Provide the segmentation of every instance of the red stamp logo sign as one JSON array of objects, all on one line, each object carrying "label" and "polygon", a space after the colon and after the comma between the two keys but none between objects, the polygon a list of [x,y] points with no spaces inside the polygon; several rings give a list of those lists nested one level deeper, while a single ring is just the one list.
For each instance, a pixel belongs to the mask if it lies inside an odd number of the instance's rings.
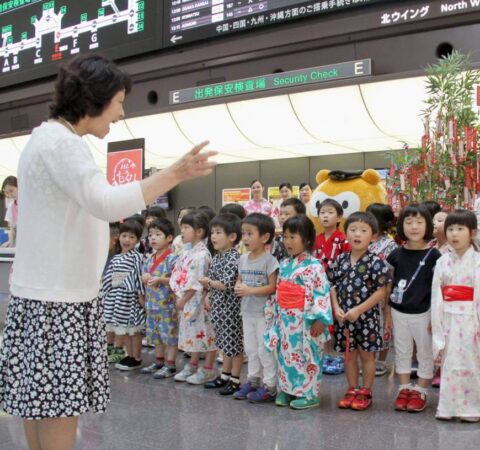
[{"label": "red stamp logo sign", "polygon": [[108,182],[112,185],[118,185],[130,183],[137,180],[141,180],[143,171],[142,162],[142,149],[134,149],[123,151],[111,152],[107,154],[107,176]]}]

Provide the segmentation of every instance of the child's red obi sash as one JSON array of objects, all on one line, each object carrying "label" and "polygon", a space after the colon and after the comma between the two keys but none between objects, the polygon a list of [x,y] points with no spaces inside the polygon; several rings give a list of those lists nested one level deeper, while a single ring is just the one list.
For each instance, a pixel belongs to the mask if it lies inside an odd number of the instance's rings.
[{"label": "child's red obi sash", "polygon": [[473,287],[460,285],[447,285],[442,287],[442,292],[444,301],[450,302],[455,301],[473,301],[474,291]]},{"label": "child's red obi sash", "polygon": [[283,309],[304,309],[305,297],[305,288],[299,285],[290,282],[282,281],[277,285],[277,299],[279,306]]}]

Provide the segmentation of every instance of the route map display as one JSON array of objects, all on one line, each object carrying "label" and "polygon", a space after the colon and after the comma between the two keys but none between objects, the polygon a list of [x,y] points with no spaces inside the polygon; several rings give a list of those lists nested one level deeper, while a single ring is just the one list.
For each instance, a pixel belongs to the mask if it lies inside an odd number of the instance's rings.
[{"label": "route map display", "polygon": [[356,7],[367,6],[376,3],[388,3],[392,0],[316,0],[312,1],[296,0],[165,0],[165,7],[164,46],[171,46],[244,30],[257,28],[266,25],[270,25],[304,17],[328,13]]},{"label": "route map display", "polygon": [[0,88],[6,86],[55,74],[58,63],[81,53],[97,51],[112,59],[118,59],[155,49],[161,46],[161,37],[158,32],[159,25],[155,18],[161,17],[161,3],[156,0],[21,0],[3,2],[0,0],[0,23],[1,37],[0,60]]}]

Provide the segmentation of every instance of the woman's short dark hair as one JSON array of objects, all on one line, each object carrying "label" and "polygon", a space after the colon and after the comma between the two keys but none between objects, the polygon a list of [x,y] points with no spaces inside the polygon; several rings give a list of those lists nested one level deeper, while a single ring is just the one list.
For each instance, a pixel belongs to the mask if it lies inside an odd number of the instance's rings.
[{"label": "woman's short dark hair", "polygon": [[236,234],[235,244],[239,243],[241,239],[241,220],[235,215],[231,213],[224,213],[216,216],[210,223],[210,229],[217,227],[223,229],[226,235]]},{"label": "woman's short dark hair", "polygon": [[305,182],[304,182],[299,185],[299,190],[301,190],[305,187],[308,186],[311,190],[312,188],[310,184],[311,183]]},{"label": "woman's short dark hair", "polygon": [[196,207],[194,206],[187,206],[185,207],[181,207],[178,212],[178,216],[179,216],[181,212],[186,211],[184,210],[188,211],[187,214],[196,212]]},{"label": "woman's short dark hair", "polygon": [[131,91],[132,84],[130,76],[121,70],[112,62],[99,54],[88,54],[75,57],[66,64],[61,66],[54,88],[53,102],[50,106],[50,117],[56,119],[60,117],[74,124],[86,116],[95,117],[100,116],[116,94],[124,89],[127,95]]},{"label": "woman's short dark hair", "polygon": [[404,222],[406,218],[410,217],[414,217],[419,215],[425,219],[426,225],[426,229],[424,238],[424,241],[430,241],[433,237],[433,222],[432,217],[427,207],[423,204],[412,203],[401,210],[397,222],[397,233],[399,237],[402,241],[407,241],[408,239],[405,234],[404,229]]},{"label": "woman's short dark hair", "polygon": [[315,227],[312,221],[305,215],[301,214],[290,218],[283,224],[283,234],[287,231],[293,234],[299,234],[301,237],[306,249],[310,252],[312,252],[314,247],[316,236],[316,232]]},{"label": "woman's short dark hair", "polygon": [[156,206],[151,206],[153,207],[148,208],[145,215],[147,217],[154,217],[160,219],[166,218],[166,213],[164,209],[160,207]]},{"label": "woman's short dark hair", "polygon": [[1,193],[3,194],[4,189],[8,186],[10,186],[18,188],[18,182],[16,177],[14,176],[7,176],[4,180],[2,184]]},{"label": "woman's short dark hair", "polygon": [[254,183],[255,184],[256,182],[260,183],[260,186],[261,184],[263,188],[263,184],[259,179],[255,179],[250,183],[250,187],[252,187]]},{"label": "woman's short dark hair", "polygon": [[291,184],[292,183],[286,182],[282,182],[279,186],[279,190],[280,190],[285,187],[292,192],[293,192],[293,188]]},{"label": "woman's short dark hair", "polygon": [[220,209],[220,214],[230,213],[235,215],[241,220],[242,220],[246,217],[246,213],[244,207],[241,205],[237,203],[229,203],[225,205]]},{"label": "woman's short dark hair", "polygon": [[152,230],[150,229],[155,229],[161,231],[165,236],[166,237],[171,236],[173,237],[175,233],[173,223],[172,225],[171,221],[166,218],[158,218],[151,222],[148,226],[148,231]]},{"label": "woman's short dark hair", "polygon": [[306,214],[306,208],[304,204],[297,198],[292,197],[283,201],[280,206],[281,208],[289,206],[292,206],[297,214]]},{"label": "woman's short dark hair", "polygon": [[446,232],[447,228],[453,225],[459,225],[467,227],[471,231],[476,231],[477,229],[478,223],[476,215],[471,211],[463,209],[457,209],[450,213],[447,217],[444,223],[444,228]]},{"label": "woman's short dark hair", "polygon": [[248,224],[253,226],[257,228],[260,236],[262,236],[268,233],[269,234],[269,238],[266,244],[270,244],[274,238],[275,232],[275,224],[272,218],[264,214],[258,213],[252,213],[247,216],[243,219],[242,224]]},{"label": "woman's short dark hair", "polygon": [[345,223],[344,228],[346,234],[349,226],[353,223],[359,222],[367,224],[371,229],[373,234],[377,234],[379,229],[378,222],[375,216],[369,212],[355,212],[348,217]]},{"label": "woman's short dark hair", "polygon": [[366,211],[374,215],[377,220],[380,234],[385,234],[394,224],[395,218],[393,210],[390,205],[386,204],[377,203],[373,203],[368,206]]}]

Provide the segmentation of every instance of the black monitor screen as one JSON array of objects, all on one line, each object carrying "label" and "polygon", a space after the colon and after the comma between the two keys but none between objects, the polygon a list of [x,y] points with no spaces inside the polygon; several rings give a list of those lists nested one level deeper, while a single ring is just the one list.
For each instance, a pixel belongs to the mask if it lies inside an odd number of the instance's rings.
[{"label": "black monitor screen", "polygon": [[302,0],[165,0],[164,46],[171,46],[250,29],[255,29],[266,25],[270,25],[311,16],[335,12],[351,8],[367,7],[375,3],[385,3],[392,0],[312,0],[308,1]]},{"label": "black monitor screen", "polygon": [[111,59],[119,59],[155,49],[160,41],[158,18],[161,8],[161,2],[154,0],[17,0],[5,2],[0,1],[0,25],[2,36],[0,54],[0,87],[3,87],[52,75],[57,71],[57,64],[80,53],[99,52]]}]

